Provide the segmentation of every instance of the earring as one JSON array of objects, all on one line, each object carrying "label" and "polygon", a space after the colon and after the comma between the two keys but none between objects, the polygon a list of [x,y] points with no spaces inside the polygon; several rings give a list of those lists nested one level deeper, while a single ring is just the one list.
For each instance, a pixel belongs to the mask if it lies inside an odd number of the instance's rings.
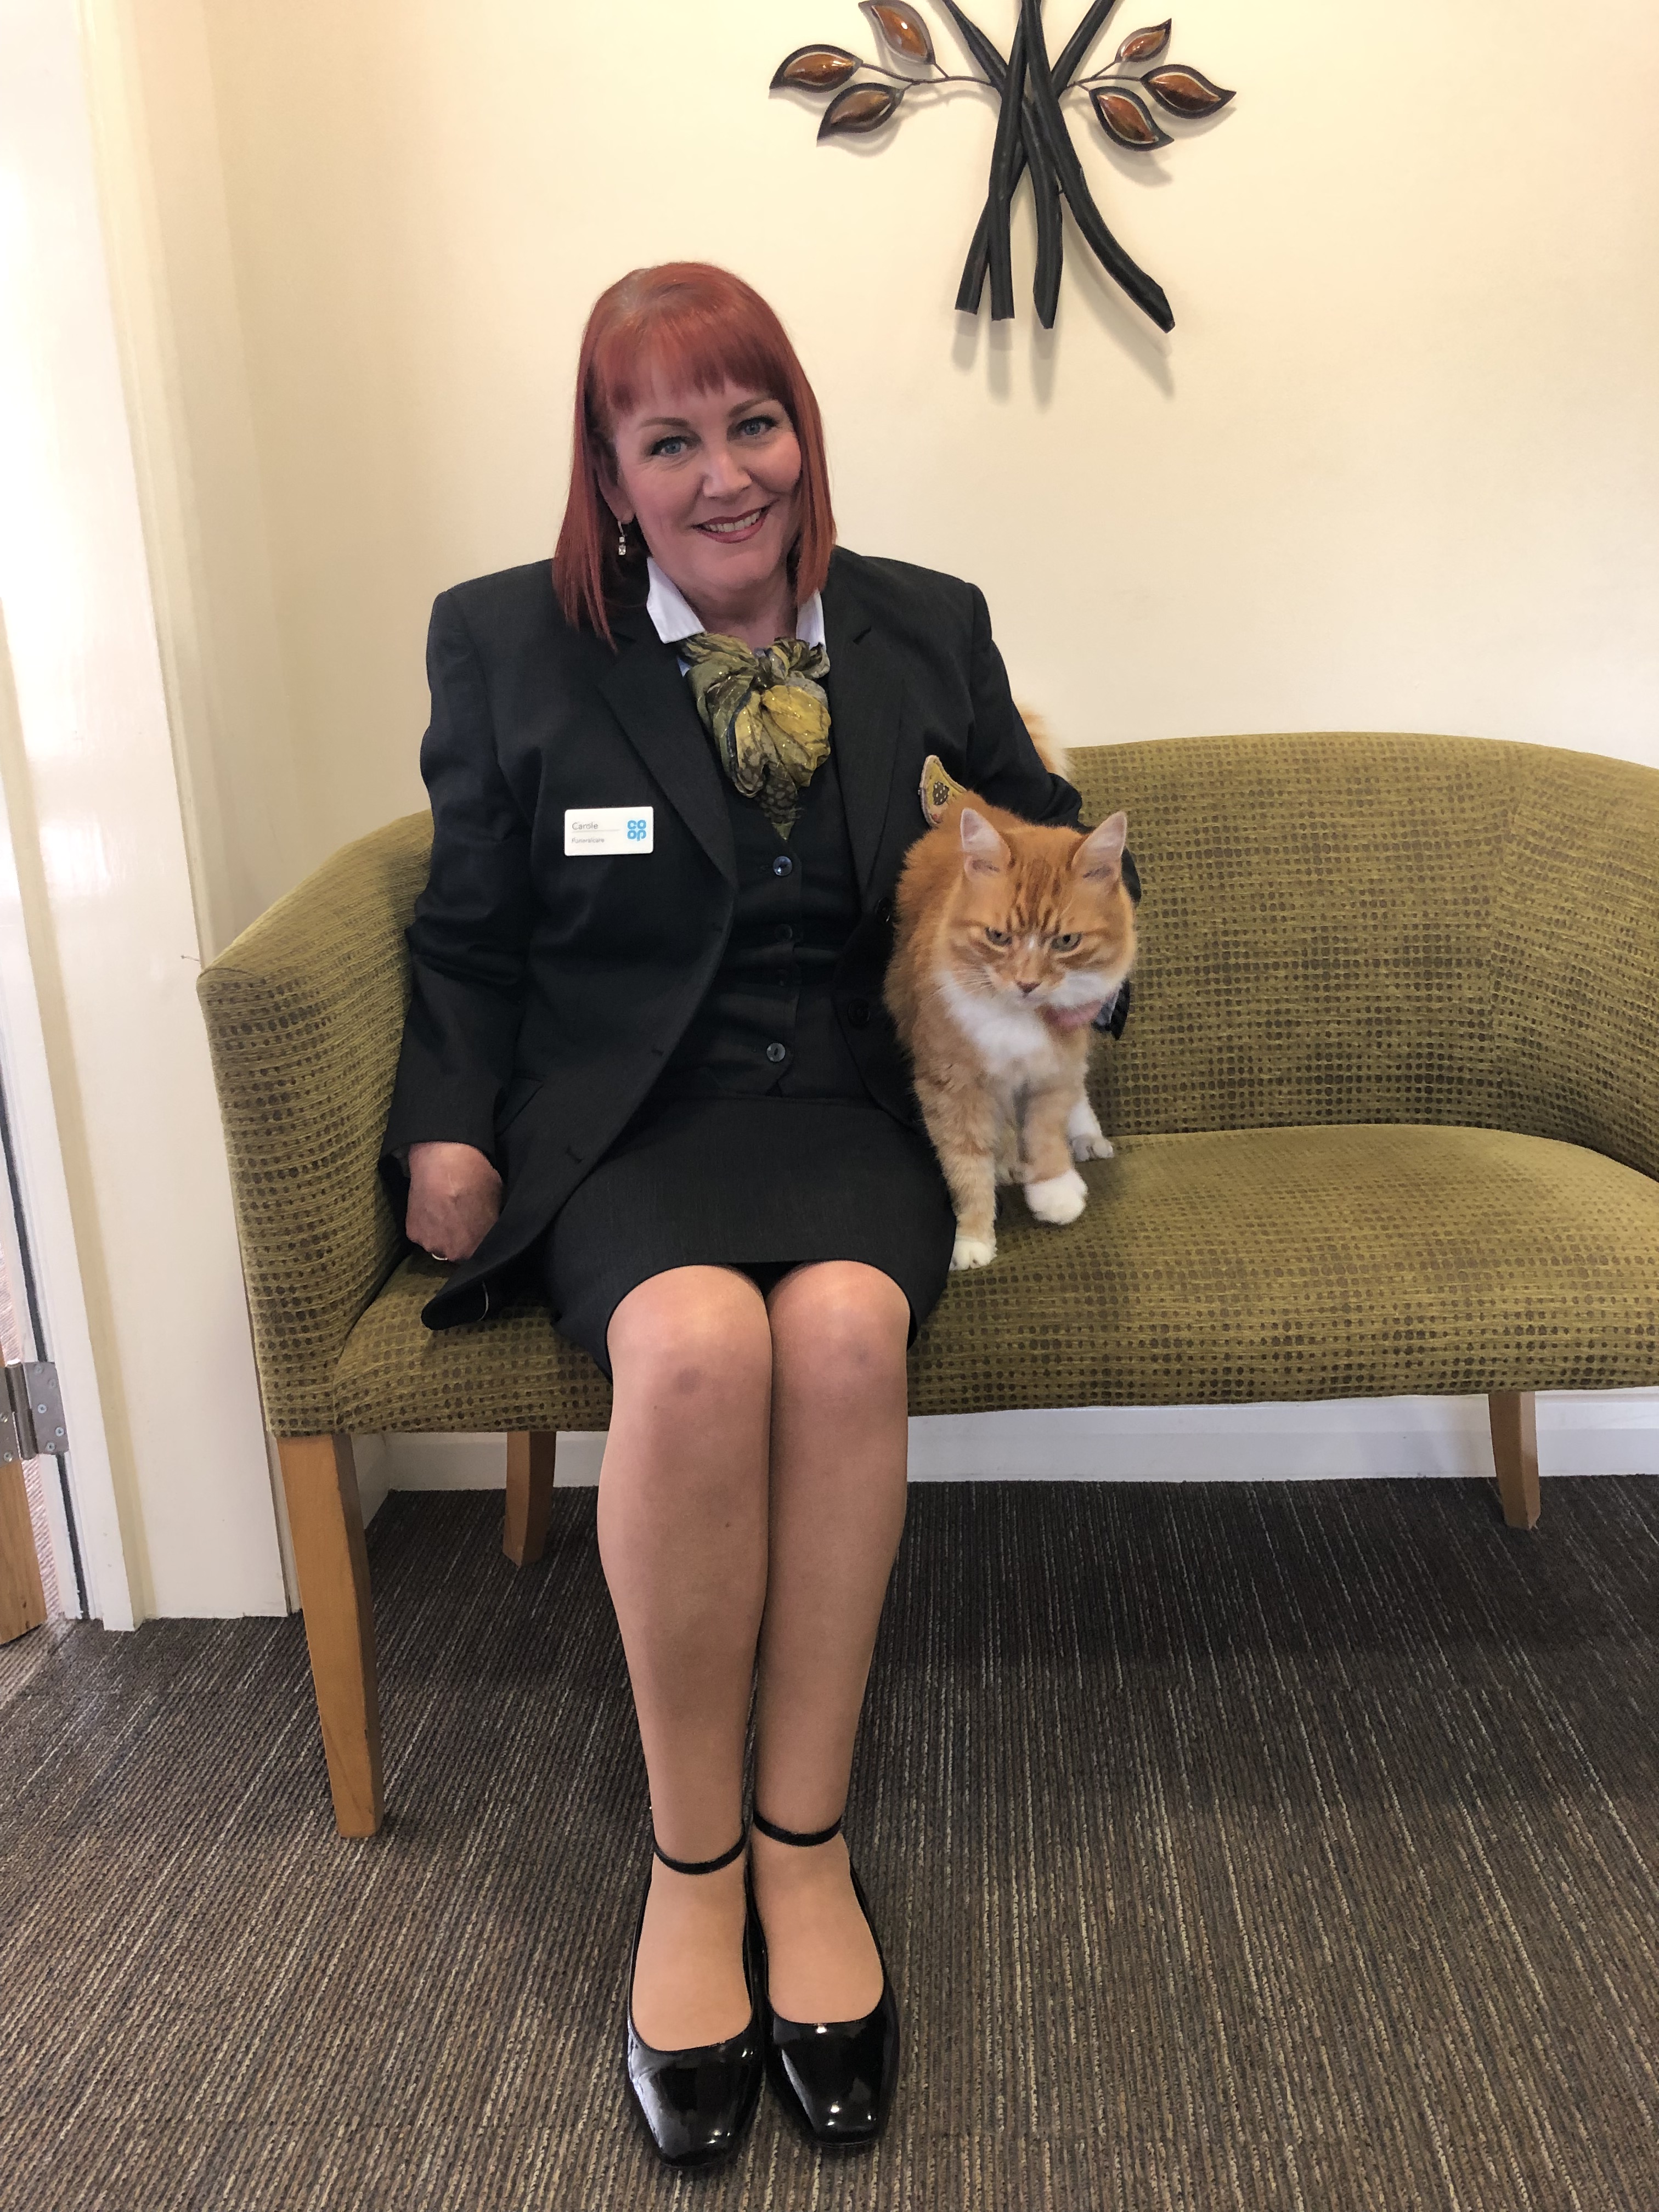
[{"label": "earring", "polygon": [[628,551],[627,526],[625,522],[619,519],[617,526],[617,554],[619,559],[626,558]]}]

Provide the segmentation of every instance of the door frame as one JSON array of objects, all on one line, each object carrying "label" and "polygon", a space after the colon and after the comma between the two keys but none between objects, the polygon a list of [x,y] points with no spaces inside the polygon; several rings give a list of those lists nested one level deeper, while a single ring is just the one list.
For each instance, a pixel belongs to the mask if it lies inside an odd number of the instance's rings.
[{"label": "door frame", "polygon": [[[79,1265],[23,890],[39,853],[15,844],[9,796],[22,756],[22,741],[3,613],[0,608],[0,1085],[9,1124],[19,1199],[49,1356],[57,1367],[70,1448],[61,1482],[47,1485],[47,1516],[60,1605],[78,1609],[77,1583],[84,1583],[86,1613],[110,1629],[131,1629],[135,1620],[113,1476]],[[27,1352],[40,1355],[9,1194],[0,1208],[0,1238]],[[64,1514],[63,1491],[67,1490],[76,1528],[73,1543]]]}]

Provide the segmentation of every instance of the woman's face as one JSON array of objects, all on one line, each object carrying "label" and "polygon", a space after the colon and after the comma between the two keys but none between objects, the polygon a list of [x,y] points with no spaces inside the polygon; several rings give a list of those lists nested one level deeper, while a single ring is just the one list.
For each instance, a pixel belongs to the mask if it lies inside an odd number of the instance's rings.
[{"label": "woman's face", "polygon": [[707,618],[787,586],[786,562],[798,534],[801,453],[793,425],[781,404],[765,394],[728,384],[710,393],[653,391],[616,424],[613,439],[617,480],[605,492],[619,520],[637,520],[650,554],[698,612]]}]

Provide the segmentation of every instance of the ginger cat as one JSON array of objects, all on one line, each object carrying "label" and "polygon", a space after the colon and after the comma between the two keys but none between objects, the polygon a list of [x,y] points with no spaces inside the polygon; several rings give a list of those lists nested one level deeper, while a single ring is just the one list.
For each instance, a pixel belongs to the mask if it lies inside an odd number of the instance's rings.
[{"label": "ginger cat", "polygon": [[955,1205],[957,1223],[951,1269],[987,1266],[994,1257],[997,1184],[1018,1182],[1036,1218],[1061,1224],[1077,1218],[1086,1203],[1087,1188],[1073,1162],[1112,1155],[1087,1097],[1085,1085],[1094,1016],[1115,996],[1132,969],[1136,944],[1133,906],[1121,877],[1127,816],[1117,811],[1090,833],[1030,824],[964,792],[953,794],[932,830],[911,848],[897,886],[896,946],[885,982],[885,999],[913,1064],[918,1101]]}]

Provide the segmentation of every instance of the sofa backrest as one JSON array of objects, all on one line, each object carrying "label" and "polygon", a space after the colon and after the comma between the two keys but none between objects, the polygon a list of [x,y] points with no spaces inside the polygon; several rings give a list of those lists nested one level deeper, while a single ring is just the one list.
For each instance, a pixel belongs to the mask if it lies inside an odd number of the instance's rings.
[{"label": "sofa backrest", "polygon": [[1497,1125],[1586,1144],[1659,1174],[1652,1094],[1659,1062],[1659,773],[1596,756],[1484,739],[1348,732],[1151,741],[1074,750],[1072,767],[1090,821],[1124,805],[1145,890],[1133,1012],[1123,1038],[1099,1053],[1097,1104],[1109,1134],[1350,1121]]}]

